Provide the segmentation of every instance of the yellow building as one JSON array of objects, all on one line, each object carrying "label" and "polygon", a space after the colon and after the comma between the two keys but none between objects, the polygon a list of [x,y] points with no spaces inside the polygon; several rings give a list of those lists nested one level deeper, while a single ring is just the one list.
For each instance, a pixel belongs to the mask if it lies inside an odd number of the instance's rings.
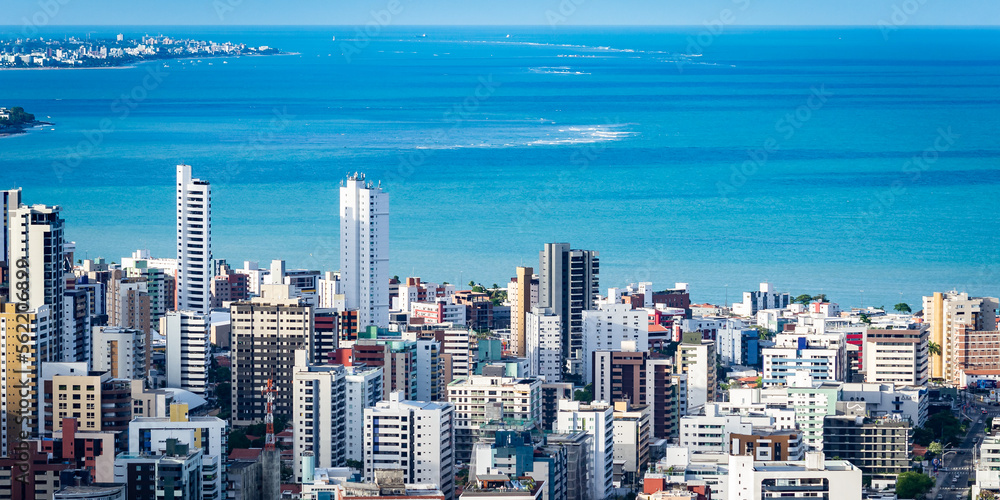
[{"label": "yellow building", "polygon": [[971,297],[965,292],[952,291],[943,293],[937,291],[931,296],[923,298],[923,306],[924,320],[929,326],[930,335],[929,342],[936,344],[941,351],[931,354],[931,379],[957,380],[958,376],[957,372],[962,362],[958,357],[957,338],[962,326],[978,331],[991,331],[997,329],[996,318],[998,299],[987,297]]}]

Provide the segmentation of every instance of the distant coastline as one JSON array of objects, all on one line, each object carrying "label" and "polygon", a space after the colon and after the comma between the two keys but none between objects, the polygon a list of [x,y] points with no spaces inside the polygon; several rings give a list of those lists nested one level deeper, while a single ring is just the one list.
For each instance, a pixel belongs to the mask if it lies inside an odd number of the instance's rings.
[{"label": "distant coastline", "polygon": [[11,126],[0,126],[0,138],[10,137],[26,133],[28,129],[31,129],[37,127],[49,125],[50,126],[55,124],[53,123],[37,120],[32,122]]},{"label": "distant coastline", "polygon": [[167,36],[144,36],[140,39],[126,39],[120,33],[116,39],[96,40],[69,37],[63,40],[32,39],[22,40],[0,40],[0,70],[21,69],[79,69],[102,68],[129,68],[145,62],[157,62],[173,60],[235,58],[246,56],[287,55],[281,49],[265,45],[254,47],[242,43],[218,42],[174,38]]},{"label": "distant coastline", "polygon": [[219,59],[247,57],[260,57],[287,56],[302,55],[298,52],[283,52],[272,54],[249,54],[237,56],[228,55],[193,57],[186,57],[171,59],[166,58],[158,59],[152,59],[140,61],[134,61],[127,64],[112,66],[81,66],[77,67],[61,66],[35,67],[8,67],[0,66],[0,71],[28,71],[51,70],[109,70],[132,69],[145,64],[156,63],[170,61],[189,61],[201,59]]}]

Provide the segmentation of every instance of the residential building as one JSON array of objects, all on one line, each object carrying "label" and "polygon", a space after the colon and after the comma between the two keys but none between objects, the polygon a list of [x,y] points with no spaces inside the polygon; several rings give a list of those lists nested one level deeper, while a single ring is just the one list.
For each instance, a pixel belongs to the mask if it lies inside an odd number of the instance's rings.
[{"label": "residential building", "polygon": [[646,399],[640,403],[651,407],[651,423],[652,439],[676,439],[679,434],[679,417],[688,413],[688,375],[684,373],[675,373],[673,360],[665,358],[647,358],[645,363],[646,379],[645,385]]},{"label": "residential building", "polygon": [[456,459],[463,462],[470,461],[473,445],[482,438],[490,436],[502,427],[506,430],[531,430],[539,426],[541,419],[541,381],[533,378],[520,379],[504,377],[474,376],[455,379],[447,388],[448,393],[447,400],[454,406],[455,422],[455,439]]},{"label": "residential building", "polygon": [[293,414],[294,442],[293,448],[296,482],[302,482],[303,455],[309,453],[313,466],[326,468],[347,466],[347,426],[346,369],[340,365],[309,365],[306,350],[297,350],[295,354],[295,364],[293,372],[294,409]]},{"label": "residential building", "polygon": [[528,372],[548,382],[557,382],[561,380],[563,368],[562,333],[562,324],[561,317],[550,308],[533,307],[530,311],[525,313],[519,321],[523,320],[524,339],[526,355],[529,365]]},{"label": "residential building", "polygon": [[364,476],[367,481],[375,480],[377,470],[387,469],[402,470],[405,482],[435,484],[444,494],[446,500],[454,500],[455,480],[454,424],[455,412],[454,406],[449,403],[418,402],[401,400],[398,393],[392,393],[388,401],[383,401],[365,410],[364,445]]},{"label": "residential building", "polygon": [[92,327],[92,364],[94,371],[103,372],[109,372],[113,378],[142,380],[147,379],[151,363],[151,351],[149,347],[149,335],[141,329],[130,329],[107,326]]},{"label": "residential building", "polygon": [[728,500],[761,500],[780,497],[792,492],[795,498],[825,498],[841,500],[862,500],[862,474],[860,469],[846,460],[826,460],[823,452],[808,452],[804,461],[774,462],[756,462],[752,456],[729,456],[728,491]]},{"label": "residential building", "polygon": [[190,449],[188,445],[178,444],[171,438],[163,453],[155,455],[121,454],[115,458],[115,483],[124,484],[129,493],[128,500],[158,500],[168,498],[176,500],[208,500],[204,497],[203,476],[203,449]]},{"label": "residential building", "polygon": [[207,315],[211,307],[212,260],[212,220],[211,215],[212,207],[211,188],[208,181],[193,178],[191,165],[177,165],[177,197],[176,201],[177,227],[177,310],[188,310]]},{"label": "residential building", "polygon": [[989,331],[997,329],[996,317],[999,299],[991,297],[971,297],[965,292],[952,291],[944,293],[936,292],[931,296],[923,297],[924,322],[928,324],[930,333],[929,340],[940,347],[940,354],[931,354],[931,379],[944,379],[953,383],[960,378],[956,342],[960,327],[964,326],[974,331]]},{"label": "residential building", "polygon": [[647,468],[650,458],[650,422],[649,407],[644,405],[633,406],[627,401],[618,401],[613,404],[614,462],[614,475],[617,479],[614,483],[619,487],[638,484]]},{"label": "residential building", "polygon": [[389,295],[389,197],[380,186],[365,180],[365,175],[356,173],[341,183],[340,194],[341,235],[340,256],[341,263],[340,270],[346,308],[359,310],[359,327],[373,326],[388,327]]},{"label": "residential building", "polygon": [[493,303],[488,293],[466,290],[468,291],[457,291],[453,296],[453,300],[455,304],[463,306],[466,308],[465,316],[466,320],[465,326],[475,331],[483,331],[491,329],[493,324]]},{"label": "residential building", "polygon": [[[227,422],[216,417],[206,416],[189,416],[188,404],[176,403],[170,406],[169,417],[139,417],[132,420],[128,427],[129,440],[128,455],[145,457],[156,456],[162,457],[183,456],[184,448],[191,452],[198,452],[200,496],[201,500],[221,500],[226,495],[223,488],[224,462],[227,445]],[[116,458],[116,482],[119,482],[118,463]],[[198,498],[185,496],[173,498]],[[134,489],[130,480],[130,491]]]},{"label": "residential building", "polygon": [[61,426],[65,418],[75,419],[75,427],[85,432],[95,432],[106,431],[115,433],[114,452],[125,451],[127,444],[126,438],[129,422],[132,418],[132,381],[127,379],[114,379],[109,373],[87,372],[85,363],[72,363],[80,369],[78,375],[53,375],[43,380],[43,415],[46,434],[61,431]]},{"label": "residential building", "polygon": [[975,499],[990,498],[989,496],[981,496],[985,492],[993,493],[993,499],[1000,495],[1000,433],[995,426],[992,430],[989,425],[987,433],[978,447],[978,455],[979,459],[974,461],[975,481],[971,490],[971,498]]},{"label": "residential building", "polygon": [[542,500],[544,490],[544,482],[535,480],[528,476],[517,478],[503,474],[479,475],[475,480],[471,480],[469,485],[464,490],[460,497],[463,500]]},{"label": "residential building", "polygon": [[443,401],[443,390],[444,386],[440,351],[442,346],[437,340],[429,339],[416,340],[414,353],[416,378],[415,393],[415,400],[422,401]]},{"label": "residential building", "polygon": [[[383,399],[388,399],[389,394],[393,392],[401,392],[403,400],[417,400],[418,374],[417,343],[413,341],[395,340],[377,340],[373,338],[362,338],[357,341],[352,348],[354,364],[362,364],[369,367],[380,367],[383,371]],[[424,370],[428,380],[435,376],[440,377],[435,371],[432,363],[425,363]]]},{"label": "residential building", "polygon": [[287,298],[287,285],[261,285],[266,289],[270,287],[282,287],[286,292],[285,296],[276,292],[274,298],[254,298],[247,302],[236,302],[231,305],[232,365],[231,369],[232,385],[232,420],[234,425],[246,425],[263,421],[266,408],[262,389],[267,386],[267,379],[273,379],[276,389],[273,414],[291,418],[294,406],[293,402],[292,379],[295,350],[310,349],[310,339],[313,328],[313,310],[300,299]]},{"label": "residential building", "polygon": [[347,460],[355,460],[359,462],[364,462],[364,410],[373,406],[383,399],[383,372],[381,367],[349,366],[346,369],[345,383],[346,401],[346,438]]},{"label": "residential building", "polygon": [[747,292],[743,292],[743,301],[733,304],[733,313],[739,316],[755,316],[759,310],[770,309],[785,309],[791,302],[789,293],[775,292],[773,286],[768,283],[761,283],[758,291]]},{"label": "residential building", "polygon": [[527,332],[525,315],[530,312],[538,303],[538,279],[533,277],[533,269],[529,267],[517,267],[515,276],[508,286],[508,300],[510,307],[511,352],[515,353],[517,356],[528,357],[526,338]]},{"label": "residential building", "polygon": [[560,401],[556,429],[556,433],[567,434],[584,431],[591,439],[587,451],[587,460],[593,464],[593,474],[588,483],[591,491],[590,498],[598,500],[605,500],[613,496],[614,428],[614,408],[608,404],[599,402],[589,405],[576,401]]},{"label": "residential building", "polygon": [[825,417],[824,426],[823,451],[833,456],[837,456],[850,462],[861,469],[863,476],[870,478],[872,486],[880,489],[895,486],[896,478],[899,474],[912,469],[910,458],[912,442],[912,429],[909,422],[892,418],[872,419],[867,417],[862,410],[859,414],[833,415]]},{"label": "residential building", "polygon": [[629,305],[613,303],[602,303],[597,305],[596,309],[582,311],[583,332],[584,380],[589,381],[593,379],[593,367],[592,363],[593,353],[597,351],[619,351],[623,350],[640,351],[648,350],[648,313],[642,309],[632,309]]},{"label": "residential building", "polygon": [[676,350],[674,366],[677,374],[687,374],[687,408],[691,411],[708,403],[716,400],[717,376],[717,359],[714,341],[702,339],[699,332],[685,333],[682,341]]},{"label": "residential building", "polygon": [[777,430],[761,429],[748,434],[733,432],[728,436],[731,441],[730,454],[750,456],[757,462],[779,461],[779,462],[804,460],[806,448],[802,440],[803,434],[797,430]]},{"label": "residential building", "polygon": [[[893,329],[889,330],[867,330],[863,366],[866,383],[888,383],[900,386],[925,386],[929,379],[929,354],[928,350],[929,334],[928,330]],[[998,334],[994,342],[1000,341],[1000,334]],[[995,355],[992,359],[997,363]],[[1000,354],[999,348],[996,354]]]},{"label": "residential building", "polygon": [[597,251],[571,249],[569,243],[547,243],[539,255],[539,307],[549,308],[562,319],[562,352],[567,364],[567,373],[585,379],[583,367],[584,355],[583,311],[595,307],[599,294],[599,260]]},{"label": "residential building", "polygon": [[161,321],[161,332],[166,340],[165,362],[167,387],[184,389],[200,395],[206,395],[208,391],[208,371],[211,364],[211,348],[209,323],[206,315],[193,311],[169,311]]},{"label": "residential building", "polygon": [[680,418],[680,429],[679,444],[696,453],[733,453],[731,447],[734,442],[731,438],[732,434],[752,435],[758,430],[767,430],[776,428],[774,417],[763,413],[752,412],[730,413],[721,411],[718,405],[710,404],[705,407],[705,415],[688,415]]},{"label": "residential building", "polygon": [[814,380],[846,381],[847,369],[847,353],[844,333],[822,333],[802,334],[786,333],[777,335],[774,339],[775,346],[763,349],[762,354],[763,360],[762,381],[765,386],[785,385],[789,376],[803,370],[808,371]]},{"label": "residential building", "polygon": [[243,301],[250,299],[249,280],[249,275],[245,274],[236,273],[227,265],[223,265],[221,274],[213,278],[211,287],[212,307],[217,308],[225,307],[228,302]]}]

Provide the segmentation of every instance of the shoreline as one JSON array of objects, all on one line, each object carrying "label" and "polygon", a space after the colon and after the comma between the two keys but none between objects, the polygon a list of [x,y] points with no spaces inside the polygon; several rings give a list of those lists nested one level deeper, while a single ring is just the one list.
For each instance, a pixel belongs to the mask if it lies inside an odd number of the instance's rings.
[{"label": "shoreline", "polygon": [[26,126],[19,126],[10,130],[0,130],[0,138],[11,137],[27,133],[30,130],[39,127],[56,125],[53,123],[41,121],[36,121]]},{"label": "shoreline", "polygon": [[114,70],[135,68],[142,64],[155,63],[173,61],[187,61],[201,59],[219,59],[247,57],[268,57],[277,56],[300,55],[298,52],[283,52],[278,54],[255,54],[233,55],[190,57],[159,59],[152,59],[132,62],[126,65],[110,66],[60,67],[56,66],[42,67],[0,67],[0,71],[27,71],[50,70]]}]

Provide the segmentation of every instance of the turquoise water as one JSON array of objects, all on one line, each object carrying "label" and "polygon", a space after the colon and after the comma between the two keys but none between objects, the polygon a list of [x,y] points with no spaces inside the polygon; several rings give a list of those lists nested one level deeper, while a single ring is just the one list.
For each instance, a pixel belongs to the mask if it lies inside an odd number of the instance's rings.
[{"label": "turquoise water", "polygon": [[[358,39],[355,28],[125,28],[126,36],[158,33],[279,47],[296,55],[143,64],[134,68],[60,71],[0,71],[0,106],[21,105],[56,125],[0,141],[0,186],[24,186],[26,202],[62,205],[80,256],[118,260],[136,247],[173,257],[173,165],[185,161],[214,185],[215,255],[232,261],[286,259],[290,267],[337,269],[337,185],[346,172],[365,171],[391,192],[391,272],[438,281],[504,283],[518,265],[537,265],[537,252],[546,241],[564,241],[601,252],[602,288],[634,281],[689,282],[696,301],[721,301],[766,280],[791,293],[824,293],[842,305],[918,304],[920,295],[952,288],[983,294],[999,294],[997,223],[1000,139],[1000,39],[996,30],[902,29],[885,38],[878,29],[789,30],[730,28],[715,36],[693,29],[384,28],[372,40]],[[113,35],[106,27],[49,29],[48,35],[74,34]]]}]

